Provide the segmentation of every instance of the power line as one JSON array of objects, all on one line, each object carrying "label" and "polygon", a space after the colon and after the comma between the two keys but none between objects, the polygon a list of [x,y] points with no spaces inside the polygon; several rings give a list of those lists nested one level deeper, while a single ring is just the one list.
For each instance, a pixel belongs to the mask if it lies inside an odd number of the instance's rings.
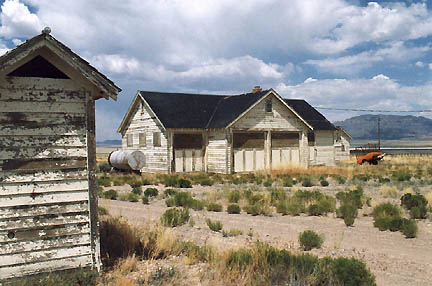
[{"label": "power line", "polygon": [[347,111],[366,112],[373,112],[392,113],[415,113],[432,112],[432,110],[424,109],[426,110],[382,110],[364,109],[360,109],[344,108],[340,108],[322,107],[314,106],[315,109],[336,110],[334,111]]}]

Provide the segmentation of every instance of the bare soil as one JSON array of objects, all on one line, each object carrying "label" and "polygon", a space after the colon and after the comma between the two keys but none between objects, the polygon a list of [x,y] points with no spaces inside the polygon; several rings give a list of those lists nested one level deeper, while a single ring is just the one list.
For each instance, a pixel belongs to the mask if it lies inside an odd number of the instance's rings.
[{"label": "bare soil", "polygon": [[[191,216],[195,224],[192,226],[188,224],[176,228],[177,235],[181,239],[193,241],[200,244],[210,244],[222,251],[245,246],[257,240],[264,241],[280,248],[284,248],[294,252],[301,252],[298,242],[298,236],[300,232],[309,229],[324,235],[324,243],[321,249],[315,249],[309,252],[320,257],[326,256],[337,257],[341,256],[358,258],[365,262],[376,277],[377,285],[432,285],[432,223],[430,219],[417,221],[419,229],[417,238],[407,240],[401,232],[380,231],[373,226],[373,218],[367,215],[372,211],[367,208],[360,212],[353,227],[346,227],[342,219],[337,219],[333,213],[327,216],[282,216],[274,212],[272,217],[262,216],[252,216],[245,213],[237,214],[227,214],[225,205],[223,212],[191,211]],[[108,209],[110,214],[114,216],[122,216],[128,219],[131,223],[140,224],[156,223],[167,208],[164,199],[157,198],[152,200],[149,205],[144,205],[140,202],[136,203],[100,199],[100,205]],[[205,218],[220,220],[223,224],[223,230],[240,229],[244,234],[234,237],[223,237],[221,233],[211,231],[205,223]],[[191,190],[196,196],[200,196],[204,192],[209,192],[223,187],[219,186],[207,187],[195,186]],[[109,187],[123,192],[128,190],[129,186]],[[193,271],[202,268],[190,267],[184,268]],[[162,191],[164,187],[160,185],[156,188]],[[197,277],[198,273],[191,276]],[[375,194],[378,190],[372,190]]]}]

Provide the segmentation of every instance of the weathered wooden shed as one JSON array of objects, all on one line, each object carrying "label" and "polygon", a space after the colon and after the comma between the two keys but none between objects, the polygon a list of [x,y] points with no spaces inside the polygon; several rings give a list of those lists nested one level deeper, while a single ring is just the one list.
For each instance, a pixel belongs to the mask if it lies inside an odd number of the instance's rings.
[{"label": "weathered wooden shed", "polygon": [[336,126],[337,130],[335,136],[336,136],[335,143],[336,161],[346,161],[350,159],[350,143],[352,138],[350,134],[343,128],[340,126]]},{"label": "weathered wooden shed", "polygon": [[95,147],[95,100],[102,98],[111,98],[115,101],[120,90],[116,85],[72,51],[49,34],[50,30],[46,28],[41,34],[23,43],[0,58],[0,280],[14,278],[37,273],[82,267],[100,267],[99,242],[97,224],[97,201]]},{"label": "weathered wooden shed", "polygon": [[190,94],[138,91],[118,130],[122,135],[122,150],[139,150],[145,154],[145,165],[140,171],[147,172],[185,172],[198,171],[226,173],[282,168],[290,166],[307,166],[313,164],[335,165],[335,127],[321,114],[304,100],[282,98],[273,89],[263,90],[256,88],[250,93],[233,96]]}]

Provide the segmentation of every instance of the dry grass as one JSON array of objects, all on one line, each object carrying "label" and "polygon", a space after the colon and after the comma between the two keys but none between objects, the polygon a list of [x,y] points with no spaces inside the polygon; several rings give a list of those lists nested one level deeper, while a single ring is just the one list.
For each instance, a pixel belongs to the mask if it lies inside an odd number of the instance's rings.
[{"label": "dry grass", "polygon": [[398,190],[396,186],[395,186],[384,185],[380,187],[379,190],[380,195],[385,198],[394,198],[398,197]]},{"label": "dry grass", "polygon": [[432,192],[428,192],[430,193],[425,194],[425,197],[428,202],[429,206],[432,207]]}]

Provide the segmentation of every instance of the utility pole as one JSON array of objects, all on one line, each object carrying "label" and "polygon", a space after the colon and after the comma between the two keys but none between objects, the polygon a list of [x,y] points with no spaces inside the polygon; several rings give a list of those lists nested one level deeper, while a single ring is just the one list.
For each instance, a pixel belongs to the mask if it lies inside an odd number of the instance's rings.
[{"label": "utility pole", "polygon": [[378,128],[377,127],[378,131],[378,150],[380,150],[380,117],[378,116],[377,126]]}]

